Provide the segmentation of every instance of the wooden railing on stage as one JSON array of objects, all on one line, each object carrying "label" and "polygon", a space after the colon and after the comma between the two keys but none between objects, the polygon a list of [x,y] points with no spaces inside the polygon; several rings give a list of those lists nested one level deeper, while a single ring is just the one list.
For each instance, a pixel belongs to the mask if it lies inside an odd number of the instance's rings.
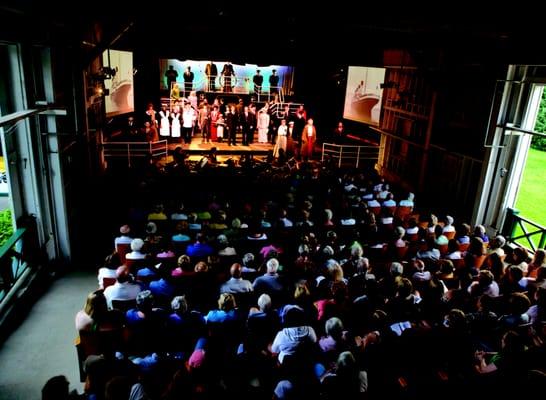
[{"label": "wooden railing on stage", "polygon": [[152,158],[165,157],[168,155],[168,144],[167,139],[155,142],[103,142],[103,152],[104,160],[108,162],[108,159],[127,159],[128,167],[131,167],[133,157],[139,158],[151,156]]},{"label": "wooden railing on stage", "polygon": [[380,153],[381,147],[377,145],[358,146],[356,145],[340,145],[328,143],[323,143],[322,148],[322,161],[329,157],[329,158],[334,159],[339,167],[353,167],[357,168],[365,161],[373,161],[377,162]]}]

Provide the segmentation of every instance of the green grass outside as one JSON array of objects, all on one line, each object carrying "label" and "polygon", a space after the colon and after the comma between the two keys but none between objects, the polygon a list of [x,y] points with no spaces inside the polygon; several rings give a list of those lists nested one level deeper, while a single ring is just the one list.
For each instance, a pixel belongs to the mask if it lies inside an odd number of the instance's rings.
[{"label": "green grass outside", "polygon": [[[534,222],[546,227],[546,156],[546,152],[530,148],[527,159],[523,176],[519,190],[515,208],[521,211],[519,215]],[[535,235],[532,238],[537,247],[540,239],[540,235]],[[524,239],[517,242],[522,245],[529,248],[529,243]],[[519,227],[516,231],[515,237],[523,233]],[[526,231],[531,231],[535,228],[526,225]]]}]

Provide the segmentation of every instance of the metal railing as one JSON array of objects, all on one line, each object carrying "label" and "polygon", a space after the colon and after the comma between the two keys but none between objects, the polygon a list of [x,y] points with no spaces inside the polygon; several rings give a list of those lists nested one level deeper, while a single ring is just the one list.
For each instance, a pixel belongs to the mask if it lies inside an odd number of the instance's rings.
[{"label": "metal railing", "polygon": [[215,76],[211,76],[211,81],[207,78],[196,80],[191,83],[186,85],[183,81],[179,82],[172,82],[169,91],[169,96],[172,101],[188,97],[191,91],[201,92],[200,91],[215,93],[244,94],[255,94],[258,102],[272,101],[277,94],[277,102],[284,102],[284,91],[282,86],[255,86],[250,78],[239,78],[235,76],[228,77],[220,75]]},{"label": "metal railing", "polygon": [[508,207],[503,230],[503,234],[507,237],[507,240],[516,244],[524,247],[534,252],[540,248],[544,248],[546,244],[546,228],[535,222],[518,215],[519,211]]},{"label": "metal railing", "polygon": [[377,162],[380,153],[381,147],[377,145],[360,146],[356,145],[340,145],[328,143],[323,143],[322,148],[322,162],[327,158],[330,158],[336,161],[338,167],[353,167],[358,168],[363,161],[373,161]]},{"label": "metal railing", "polygon": [[132,158],[153,157],[151,158],[164,157],[168,156],[168,144],[167,139],[155,142],[103,142],[103,155],[105,160],[114,158],[117,159],[127,159],[128,167],[131,167],[132,162]]},{"label": "metal railing", "polygon": [[23,252],[23,242],[27,236],[27,228],[20,228],[11,236],[5,244],[0,247],[0,304],[26,270],[29,265]]}]

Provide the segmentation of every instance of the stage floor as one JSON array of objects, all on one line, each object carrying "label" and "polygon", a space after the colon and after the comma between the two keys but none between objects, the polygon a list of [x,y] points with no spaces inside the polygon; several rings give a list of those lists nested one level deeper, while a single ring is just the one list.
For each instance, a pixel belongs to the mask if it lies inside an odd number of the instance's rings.
[{"label": "stage floor", "polygon": [[252,152],[256,154],[266,154],[274,148],[274,145],[270,143],[259,143],[255,142],[247,146],[243,146],[240,139],[240,137],[236,145],[229,145],[226,141],[218,142],[204,143],[200,137],[193,137],[191,144],[169,143],[168,147],[170,153],[180,145],[183,149],[191,154],[207,154],[212,147],[216,147],[218,154],[241,154],[245,152]]}]

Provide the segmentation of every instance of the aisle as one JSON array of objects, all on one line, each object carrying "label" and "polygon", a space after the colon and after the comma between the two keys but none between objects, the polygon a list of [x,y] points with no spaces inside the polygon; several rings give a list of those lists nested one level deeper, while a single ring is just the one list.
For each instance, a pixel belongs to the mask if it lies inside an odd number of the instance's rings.
[{"label": "aisle", "polygon": [[73,344],[76,334],[74,326],[74,314],[84,306],[86,294],[96,288],[96,276],[94,272],[74,272],[55,281],[41,299],[36,302],[23,322],[0,347],[0,399],[21,400],[41,399],[41,387],[51,377],[57,375],[66,375],[72,387],[81,392],[83,387],[79,380],[76,352]]}]

